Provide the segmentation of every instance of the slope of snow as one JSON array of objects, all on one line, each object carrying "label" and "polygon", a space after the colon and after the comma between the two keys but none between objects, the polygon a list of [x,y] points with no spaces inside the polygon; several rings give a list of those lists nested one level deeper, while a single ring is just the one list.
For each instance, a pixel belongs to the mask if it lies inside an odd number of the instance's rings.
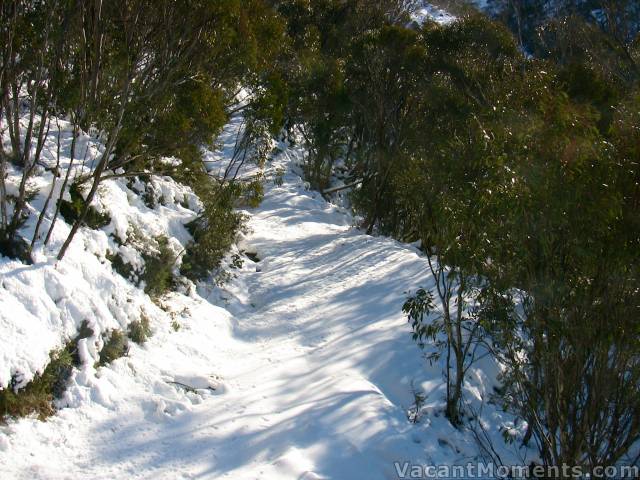
[{"label": "slope of snow", "polygon": [[[194,219],[199,208],[199,200],[190,189],[170,179],[153,176],[147,185],[131,184],[124,179],[108,180],[102,183],[94,205],[97,210],[109,213],[111,223],[101,230],[82,228],[72,243],[65,258],[58,263],[55,258],[70,229],[61,216],[57,219],[49,245],[43,246],[42,241],[49,229],[62,182],[59,178],[33,252],[34,264],[29,266],[0,255],[0,388],[5,388],[13,378],[19,387],[31,380],[36,373],[41,372],[49,361],[49,352],[60,347],[76,335],[81,324],[86,321],[94,333],[90,338],[81,340],[80,347],[84,362],[92,366],[97,357],[102,335],[110,329],[126,329],[129,323],[140,319],[143,314],[161,318],[163,313],[142,290],[114,272],[106,256],[119,253],[134,264],[140,255],[122,243],[135,235],[143,236],[139,240],[150,243],[155,236],[168,236],[170,247],[178,254],[191,237],[183,225]],[[31,240],[39,212],[51,188],[53,176],[51,171],[56,164],[56,143],[59,129],[63,147],[61,151],[60,166],[63,176],[70,161],[71,125],[59,119],[50,130],[41,160],[46,169],[40,169],[30,182],[37,193],[29,205],[32,214],[21,232],[27,240]],[[83,133],[78,138],[77,155],[81,156],[72,169],[70,184],[77,175],[90,173],[92,164],[103,148],[99,141]],[[20,172],[11,167],[7,180],[8,191],[16,190],[20,179]],[[141,198],[145,188],[148,197],[154,199],[155,206],[149,208]],[[69,200],[68,188],[62,195]]]},{"label": "slope of snow", "polygon": [[[15,479],[131,479],[228,478],[241,479],[398,478],[394,461],[409,461],[419,464],[449,464],[466,462],[478,457],[478,448],[470,432],[454,430],[441,415],[444,391],[440,367],[428,364],[411,338],[410,329],[400,310],[407,290],[429,285],[426,263],[417,250],[389,239],[370,237],[351,227],[352,218],[311,191],[294,171],[304,152],[287,148],[268,167],[288,170],[280,186],[268,183],[264,203],[250,213],[249,232],[239,243],[240,250],[257,254],[258,263],[247,259],[226,289],[200,286],[198,293],[173,293],[151,312],[154,335],[143,347],[133,346],[129,355],[95,371],[78,371],[74,375],[65,408],[45,422],[25,418],[0,428],[0,462],[3,476]],[[479,364],[471,373],[467,389],[468,401],[478,409],[487,399],[494,384],[495,368]],[[509,421],[491,405],[484,405],[483,422],[499,449],[499,427]],[[409,423],[406,412],[414,402],[413,389],[426,394],[421,423]],[[106,297],[110,292],[95,284],[95,291]],[[171,321],[182,327],[174,332]]]}]

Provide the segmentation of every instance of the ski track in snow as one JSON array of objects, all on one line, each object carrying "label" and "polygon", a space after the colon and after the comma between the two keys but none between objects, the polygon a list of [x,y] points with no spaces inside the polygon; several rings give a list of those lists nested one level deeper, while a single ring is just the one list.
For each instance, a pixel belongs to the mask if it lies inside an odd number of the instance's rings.
[{"label": "ski track in snow", "polygon": [[[427,392],[426,410],[442,407],[441,369],[428,365],[410,335],[410,328],[401,310],[406,291],[428,283],[425,261],[414,248],[386,238],[368,236],[350,226],[352,218],[314,192],[306,191],[304,182],[291,169],[293,151],[284,151],[271,166],[289,169],[280,187],[268,181],[263,204],[250,212],[249,232],[239,246],[258,255],[257,264],[248,259],[224,292],[225,310],[196,295],[172,294],[167,301],[183,327],[176,333],[166,324],[153,324],[156,333],[143,347],[133,346],[129,356],[99,369],[92,388],[84,387],[85,399],[72,408],[65,408],[45,422],[27,418],[0,428],[0,459],[2,477],[17,479],[145,479],[228,478],[241,479],[398,478],[393,461],[407,460],[422,464],[449,463],[471,457],[477,450],[441,416],[428,414],[418,426],[407,421],[406,412],[413,402],[411,382]],[[478,369],[478,390],[490,384]],[[186,391],[179,384],[191,386],[195,391]],[[211,291],[212,303],[221,298]]]}]

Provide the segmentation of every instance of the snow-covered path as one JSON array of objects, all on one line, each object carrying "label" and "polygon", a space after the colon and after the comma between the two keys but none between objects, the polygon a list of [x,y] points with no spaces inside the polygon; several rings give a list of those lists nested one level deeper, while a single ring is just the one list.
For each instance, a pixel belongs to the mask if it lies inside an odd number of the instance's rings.
[{"label": "snow-covered path", "polygon": [[[410,329],[401,311],[405,291],[426,283],[426,266],[415,249],[389,239],[368,237],[350,226],[350,217],[305,188],[300,177],[289,171],[280,187],[269,182],[263,204],[251,213],[250,230],[241,247],[258,254],[257,264],[247,258],[225,293],[226,311],[197,295],[189,297],[175,293],[167,303],[182,327],[177,333],[168,324],[154,325],[156,333],[144,347],[134,346],[129,356],[100,369],[92,381],[83,380],[83,400],[44,422],[29,419],[9,424],[0,435],[0,472],[8,478],[79,479],[129,479],[232,478],[237,479],[398,478],[393,461],[409,460],[421,463],[451,462],[465,453],[458,450],[466,441],[441,416],[429,415],[418,426],[408,422],[406,412],[413,402],[412,384],[429,394],[425,406],[441,405],[442,381],[438,367],[430,368],[410,336]],[[217,385],[215,394],[206,389]]]},{"label": "snow-covered path", "polygon": [[367,237],[350,228],[344,215],[313,193],[303,191],[299,180],[271,190],[249,224],[253,231],[247,241],[260,260],[256,265],[257,272],[245,276],[248,295],[244,309],[236,311],[235,337],[248,343],[248,351],[222,375],[232,380],[229,390],[235,392],[220,402],[237,410],[227,427],[226,440],[216,445],[220,461],[211,471],[218,473],[233,471],[242,478],[317,478],[310,471],[323,478],[396,478],[393,461],[407,458],[424,459],[424,448],[419,435],[407,422],[406,409],[412,403],[410,382],[426,368],[417,347],[411,342],[408,327],[400,311],[404,290],[425,274],[415,252],[390,240]]}]

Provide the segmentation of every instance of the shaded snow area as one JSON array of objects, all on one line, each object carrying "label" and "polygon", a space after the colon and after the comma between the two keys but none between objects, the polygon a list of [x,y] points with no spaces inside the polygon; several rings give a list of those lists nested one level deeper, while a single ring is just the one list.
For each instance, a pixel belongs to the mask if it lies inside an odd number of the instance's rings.
[{"label": "shaded snow area", "polygon": [[[249,211],[249,230],[237,243],[244,262],[224,287],[186,286],[154,303],[140,289],[113,272],[106,252],[120,248],[109,234],[135,227],[150,234],[166,234],[177,252],[190,237],[182,225],[194,216],[198,203],[189,190],[166,179],[154,178],[158,197],[168,197],[149,209],[123,179],[106,183],[100,197],[101,205],[113,215],[113,223],[101,231],[83,230],[62,262],[51,260],[70,227],[61,221],[50,250],[38,250],[33,267],[0,259],[0,378],[3,387],[18,372],[27,380],[47,363],[48,352],[74,335],[83,320],[89,319],[95,335],[80,341],[85,366],[75,370],[58,412],[43,423],[33,418],[13,420],[0,427],[0,477],[15,479],[369,479],[398,479],[395,462],[409,461],[417,465],[462,464],[479,459],[480,449],[470,429],[454,430],[442,415],[444,388],[440,364],[429,364],[411,337],[410,328],[401,310],[406,291],[430,284],[426,261],[415,248],[381,237],[369,237],[353,227],[350,215],[307,189],[298,173],[303,151],[282,145],[280,153],[265,166],[265,199],[259,208]],[[495,384],[496,368],[480,361],[470,372],[464,399],[481,414],[482,424],[506,463],[514,459],[501,438],[500,429],[510,420],[487,401]],[[150,318],[153,335],[142,347],[132,343],[129,354],[104,367],[94,368],[101,333],[139,319],[142,311]],[[418,424],[408,421],[408,413],[415,401],[414,390],[426,396]],[[269,180],[275,172],[285,171],[282,181]]]}]

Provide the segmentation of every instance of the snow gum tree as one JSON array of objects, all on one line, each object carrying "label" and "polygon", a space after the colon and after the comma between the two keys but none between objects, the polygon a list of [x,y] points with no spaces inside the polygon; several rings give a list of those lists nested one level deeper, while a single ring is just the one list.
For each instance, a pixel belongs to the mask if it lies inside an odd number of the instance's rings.
[{"label": "snow gum tree", "polygon": [[[612,34],[610,27],[629,33],[633,23],[613,14],[619,25],[557,20],[540,32],[532,25],[521,25],[522,39],[498,24],[473,14],[448,26],[429,25],[408,31],[384,14],[358,20],[358,2],[318,2],[280,2],[281,13],[287,18],[291,45],[281,78],[288,88],[285,119],[301,132],[310,153],[307,173],[316,187],[324,188],[338,158],[348,166],[355,189],[351,198],[368,232],[388,234],[406,241],[419,241],[433,268],[428,272],[437,284],[426,285],[404,304],[417,340],[442,355],[447,387],[446,414],[454,425],[464,423],[464,376],[478,347],[490,352],[505,367],[498,401],[529,424],[523,443],[535,442],[544,463],[554,465],[564,462],[590,466],[621,460],[638,438],[637,201],[637,117],[632,114],[637,94],[637,47],[630,35]],[[522,45],[537,49],[537,58],[526,58],[521,52]],[[518,12],[512,12],[508,25],[516,32]]]},{"label": "snow gum tree", "polygon": [[479,275],[489,253],[486,234],[481,223],[488,207],[488,200],[494,192],[498,194],[503,177],[495,130],[502,114],[490,107],[505,101],[508,92],[502,79],[509,78],[511,84],[519,80],[518,66],[522,60],[511,37],[504,29],[496,28],[482,18],[474,18],[447,29],[425,27],[421,40],[427,53],[422,73],[425,80],[421,93],[428,98],[420,112],[421,123],[412,125],[418,131],[429,131],[427,135],[418,136],[407,154],[407,164],[396,170],[391,197],[404,215],[403,222],[396,224],[405,238],[418,239],[427,258],[434,286],[427,290],[421,289],[405,303],[404,308],[418,337],[432,337],[438,356],[445,351],[446,415],[455,426],[461,425],[464,411],[463,388],[465,374],[474,362],[475,354],[484,334],[483,327],[476,314],[477,303],[475,297],[482,283]]},{"label": "snow gum tree", "polygon": [[[101,182],[113,177],[147,175],[154,172],[176,176],[195,185],[207,180],[200,155],[201,146],[211,145],[237,102],[236,96],[241,85],[259,92],[266,79],[266,68],[273,60],[282,41],[283,25],[269,4],[263,0],[218,2],[190,1],[64,1],[52,3],[15,0],[0,3],[2,46],[0,50],[0,113],[3,131],[11,141],[0,146],[0,241],[3,253],[28,259],[28,247],[23,247],[20,230],[28,215],[27,205],[31,192],[29,179],[43,166],[40,157],[50,126],[52,115],[69,121],[73,133],[67,171],[61,173],[59,164],[53,171],[54,178],[44,210],[40,213],[31,248],[36,242],[57,182],[62,181],[61,190],[66,191],[72,182],[84,201],[58,254],[61,260],[79,229],[85,224]],[[92,133],[105,147],[92,164],[77,165],[86,153],[77,151],[77,138],[81,131]],[[18,195],[8,195],[6,181],[10,168],[18,169],[21,176]],[[50,239],[62,204],[57,201],[44,242]],[[168,156],[183,160],[179,168],[170,168],[160,160]]]}]

